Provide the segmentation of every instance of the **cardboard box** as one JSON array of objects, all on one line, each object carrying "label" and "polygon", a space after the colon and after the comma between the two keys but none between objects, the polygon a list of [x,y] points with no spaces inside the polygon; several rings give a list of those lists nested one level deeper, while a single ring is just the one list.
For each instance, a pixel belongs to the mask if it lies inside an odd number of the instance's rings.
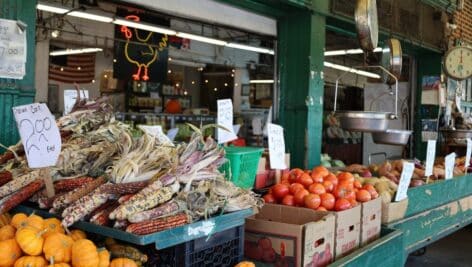
[{"label": "cardboard box", "polygon": [[381,223],[382,203],[381,198],[378,198],[361,204],[361,230],[360,245],[362,246],[367,244],[379,238],[380,237]]},{"label": "cardboard box", "polygon": [[335,246],[334,251],[335,259],[338,259],[350,253],[359,247],[360,243],[361,214],[361,205],[357,206],[347,210],[336,212],[331,212],[336,216],[335,241]]},{"label": "cardboard box", "polygon": [[[269,156],[264,153],[260,159],[259,162],[254,187],[256,189],[260,189],[272,186],[276,183],[276,170],[270,169]],[[285,157],[285,161],[287,168],[288,169],[282,170],[281,171],[281,175],[284,173],[289,171],[290,161],[290,154],[286,152]]]},{"label": "cardboard box", "polygon": [[390,223],[404,218],[406,211],[408,207],[408,199],[404,199],[404,200],[398,202],[394,202],[388,203],[386,204],[382,203],[382,215],[381,213],[382,219],[382,224],[388,224]]},{"label": "cardboard box", "polygon": [[266,204],[259,213],[246,219],[245,228],[245,257],[253,261],[257,264],[273,264],[277,266],[324,266],[333,261],[333,253],[335,226],[335,219],[333,214],[326,212],[317,212],[310,209],[270,204]]}]

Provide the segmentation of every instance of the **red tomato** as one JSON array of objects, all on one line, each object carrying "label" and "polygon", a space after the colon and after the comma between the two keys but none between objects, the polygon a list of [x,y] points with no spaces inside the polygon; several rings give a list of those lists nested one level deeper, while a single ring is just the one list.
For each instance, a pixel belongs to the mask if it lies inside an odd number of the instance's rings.
[{"label": "red tomato", "polygon": [[276,203],[276,200],[272,194],[268,194],[264,195],[263,200],[264,198],[265,203]]},{"label": "red tomato", "polygon": [[320,176],[323,177],[327,176],[328,174],[329,176],[329,171],[326,167],[322,166],[317,166],[312,169],[312,174],[315,173]]},{"label": "red tomato", "polygon": [[356,200],[360,202],[366,202],[371,200],[372,199],[371,195],[368,190],[364,189],[361,189],[357,191],[356,196]]},{"label": "red tomato", "polygon": [[305,196],[304,201],[305,207],[316,210],[320,205],[321,204],[321,200],[319,195],[315,194],[309,194]]},{"label": "red tomato", "polygon": [[318,183],[313,183],[315,184],[310,185],[308,190],[312,193],[315,194],[322,195],[320,194],[326,193],[326,189],[325,188],[322,184]]},{"label": "red tomato", "polygon": [[304,199],[309,193],[309,191],[305,189],[301,189],[296,192],[294,196],[294,201],[296,205],[304,206]]},{"label": "red tomato", "polygon": [[336,198],[350,198],[355,199],[355,193],[351,188],[339,185],[339,186],[334,189],[333,193]]},{"label": "red tomato", "polygon": [[321,206],[320,206],[315,210],[318,211],[328,211],[325,207]]},{"label": "red tomato", "polygon": [[307,174],[305,173],[301,175],[301,176],[297,178],[297,182],[301,184],[306,188],[308,188],[312,183],[313,185],[313,181],[312,178]]},{"label": "red tomato", "polygon": [[368,190],[370,194],[372,199],[374,199],[378,198],[379,195],[374,186],[370,184],[365,184],[363,187],[363,189]]},{"label": "red tomato", "polygon": [[358,202],[354,199],[348,199],[349,203],[350,201],[351,207],[356,207],[358,204]]},{"label": "red tomato", "polygon": [[346,210],[351,208],[351,204],[350,201],[344,198],[340,198],[336,200],[334,209],[336,210],[334,211],[339,211]]},{"label": "red tomato", "polygon": [[354,188],[354,183],[350,181],[344,180],[340,180],[337,186],[338,187],[342,187],[347,188],[353,190]]},{"label": "red tomato", "polygon": [[282,200],[281,204],[282,203],[284,205],[290,206],[294,206],[295,202],[294,204],[294,196],[292,195],[286,195]]},{"label": "red tomato", "polygon": [[351,173],[347,172],[342,172],[340,173],[339,173],[337,177],[339,180],[340,181],[348,181],[353,183],[355,179],[353,175]]},{"label": "red tomato", "polygon": [[354,188],[358,189],[362,188],[362,184],[359,182],[361,181],[355,180],[353,184]]},{"label": "red tomato", "polygon": [[335,188],[338,184],[338,178],[333,174],[331,173],[329,174],[322,179],[325,181],[330,181],[334,186]]},{"label": "red tomato", "polygon": [[289,186],[288,186],[285,184],[277,184],[272,187],[273,196],[277,199],[282,199],[287,195],[289,194]]},{"label": "red tomato", "polygon": [[291,183],[289,190],[290,190],[290,194],[294,195],[297,191],[301,189],[305,189],[303,185],[299,183],[293,183],[292,185]]},{"label": "red tomato", "polygon": [[331,181],[327,180],[326,180],[324,181],[323,181],[322,185],[323,185],[327,193],[328,192],[332,192],[334,189],[334,185]]},{"label": "red tomato", "polygon": [[323,181],[323,177],[320,173],[314,172],[312,172],[311,176],[312,180],[316,183],[322,183]]},{"label": "red tomato", "polygon": [[321,205],[322,206],[328,210],[333,210],[333,209],[335,205],[335,198],[333,194],[329,193],[325,193],[320,195]]}]

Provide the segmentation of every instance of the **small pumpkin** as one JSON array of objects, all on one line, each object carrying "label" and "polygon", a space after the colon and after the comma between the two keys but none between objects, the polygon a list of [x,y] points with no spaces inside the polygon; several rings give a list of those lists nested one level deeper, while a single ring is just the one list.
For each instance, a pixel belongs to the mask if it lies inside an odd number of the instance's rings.
[{"label": "small pumpkin", "polygon": [[31,227],[23,227],[18,229],[16,233],[15,238],[18,244],[23,251],[27,254],[33,256],[37,256],[41,254],[43,249],[44,239],[42,235],[47,231],[45,230],[39,230],[35,228]]},{"label": "small pumpkin", "polygon": [[253,262],[247,261],[241,261],[243,262],[239,262],[235,267],[255,267],[255,264]]},{"label": "small pumpkin", "polygon": [[75,230],[70,231],[69,236],[75,241],[77,241],[81,239],[85,239],[87,238],[85,232],[84,232],[80,230],[77,229]]},{"label": "small pumpkin", "polygon": [[24,221],[20,224],[20,228],[23,227],[31,227],[41,230],[44,228],[44,219],[41,217],[33,213],[31,215],[27,217],[25,221]]},{"label": "small pumpkin", "polygon": [[10,224],[11,219],[11,215],[7,212],[0,215],[0,227],[2,227],[6,225]]},{"label": "small pumpkin", "polygon": [[45,240],[43,248],[43,252],[46,258],[49,259],[53,258],[55,262],[70,262],[71,258],[72,246],[74,242],[71,237],[61,233],[54,233],[49,236],[45,238]]},{"label": "small pumpkin", "polygon": [[55,263],[54,258],[51,258],[49,265],[46,267],[69,267],[71,266],[67,263]]},{"label": "small pumpkin", "polygon": [[24,256],[20,258],[15,262],[14,267],[46,267],[48,264],[46,260],[41,256]]},{"label": "small pumpkin", "polygon": [[109,267],[110,263],[110,254],[108,250],[104,248],[100,248],[99,250],[98,248],[99,263],[98,267]]},{"label": "small pumpkin", "polygon": [[23,213],[16,213],[12,218],[10,224],[11,222],[11,225],[17,229],[18,229],[23,222],[27,219],[27,215]]},{"label": "small pumpkin", "polygon": [[93,242],[87,239],[81,239],[77,241],[72,245],[72,265],[75,267],[97,267],[99,263],[99,256],[96,247]]},{"label": "small pumpkin", "polygon": [[15,238],[15,234],[16,230],[13,226],[9,225],[6,225],[0,228],[0,241],[6,240],[9,239]]},{"label": "small pumpkin", "polygon": [[47,231],[44,235],[44,238],[46,238],[52,234],[55,233],[60,233],[64,234],[65,233],[64,229],[61,224],[61,221],[56,218],[47,218],[49,219],[45,219],[44,222],[43,229],[47,229]]},{"label": "small pumpkin", "polygon": [[13,265],[18,258],[20,258],[22,252],[15,239],[7,239],[9,240],[0,241],[0,267],[8,267],[13,266]]},{"label": "small pumpkin", "polygon": [[115,258],[117,259],[113,259],[110,265],[110,267],[138,267],[135,261],[132,260],[127,258]]}]

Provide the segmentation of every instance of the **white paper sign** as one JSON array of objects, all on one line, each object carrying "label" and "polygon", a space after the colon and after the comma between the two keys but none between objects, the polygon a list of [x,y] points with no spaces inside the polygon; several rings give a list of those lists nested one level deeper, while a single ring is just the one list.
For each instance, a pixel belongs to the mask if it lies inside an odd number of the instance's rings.
[{"label": "white paper sign", "polygon": [[22,79],[25,74],[25,66],[27,53],[26,38],[26,31],[20,28],[17,21],[13,20],[0,19],[0,78],[5,78]]},{"label": "white paper sign", "polygon": [[403,167],[397,191],[395,198],[395,201],[400,201],[407,198],[407,192],[410,184],[414,169],[415,168],[413,163],[408,162],[404,161],[403,163]]},{"label": "white paper sign", "polygon": [[174,141],[176,136],[177,136],[178,132],[179,132],[179,128],[172,128],[170,129],[169,129],[167,133],[167,137],[172,141]]},{"label": "white paper sign", "polygon": [[59,130],[56,124],[54,116],[50,112],[48,108],[45,104],[33,103],[33,104],[18,106],[12,108],[24,148],[27,159],[28,165],[31,168],[38,168],[54,166],[61,151],[61,138]]},{"label": "white paper sign", "polygon": [[425,176],[428,177],[432,175],[433,173],[433,169],[435,157],[436,147],[436,140],[428,140],[427,147],[426,161],[425,172]]},{"label": "white paper sign", "polygon": [[465,162],[465,166],[466,172],[467,174],[467,168],[468,168],[470,164],[470,160],[472,151],[472,140],[469,138],[466,139],[467,143],[466,156]]},{"label": "white paper sign", "polygon": [[283,129],[281,126],[274,124],[270,123],[267,125],[268,133],[268,141],[269,151],[270,167],[273,169],[286,169],[285,158],[285,146]]},{"label": "white paper sign", "polygon": [[268,124],[272,122],[272,105],[269,110],[267,118],[266,123],[264,126],[263,130],[263,134],[264,136],[268,136],[268,128],[267,130]]},{"label": "white paper sign", "polygon": [[238,134],[241,127],[241,125],[239,124],[235,124],[237,125],[233,125],[233,132],[237,135]]},{"label": "white paper sign", "polygon": [[445,157],[445,179],[451,179],[453,178],[453,174],[455,163],[456,154],[455,153],[451,153]]},{"label": "white paper sign", "polygon": [[256,117],[252,119],[253,136],[254,135],[261,135],[263,134],[262,129],[262,118],[258,117]]},{"label": "white paper sign", "polygon": [[[63,114],[66,115],[70,113],[73,107],[76,102],[77,98],[77,90],[73,89],[67,89],[69,90],[64,90],[64,110]],[[87,99],[89,98],[89,94],[88,90],[80,90],[80,98],[83,99]]]},{"label": "white paper sign", "polygon": [[217,134],[218,143],[225,143],[237,139],[236,135],[233,131],[233,107],[231,99],[224,99],[220,100],[217,100],[217,124],[226,128],[227,130],[219,128],[218,127]]},{"label": "white paper sign", "polygon": [[173,146],[173,144],[171,140],[164,134],[161,126],[159,125],[138,125],[138,129],[139,128],[148,134],[152,136],[155,136],[159,143],[166,144],[164,145],[169,145]]}]

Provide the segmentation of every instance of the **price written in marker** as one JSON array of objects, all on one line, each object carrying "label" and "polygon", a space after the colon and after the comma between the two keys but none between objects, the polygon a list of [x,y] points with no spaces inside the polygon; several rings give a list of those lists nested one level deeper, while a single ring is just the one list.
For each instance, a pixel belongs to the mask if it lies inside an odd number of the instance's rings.
[{"label": "price written in marker", "polygon": [[237,139],[236,135],[233,131],[233,107],[231,99],[224,99],[220,100],[217,100],[217,124],[225,128],[225,129],[218,128],[217,135],[218,143],[225,143]]},{"label": "price written in marker", "polygon": [[285,158],[285,146],[283,130],[281,126],[274,124],[268,123],[267,127],[268,133],[268,141],[269,151],[270,167],[273,169],[286,169]]},{"label": "price written in marker", "polygon": [[465,171],[467,174],[467,170],[470,164],[470,160],[472,151],[472,140],[469,138],[466,139],[467,143],[466,155],[465,166]]},{"label": "price written in marker", "polygon": [[428,177],[432,175],[433,173],[433,169],[435,156],[436,150],[436,140],[428,140],[427,147],[426,163],[425,170],[425,176]]},{"label": "price written in marker", "polygon": [[408,162],[404,161],[403,164],[403,169],[401,174],[399,183],[395,198],[395,201],[400,201],[407,198],[407,192],[410,184],[414,169],[415,168],[413,163]]},{"label": "price written in marker", "polygon": [[445,157],[445,179],[451,179],[453,178],[453,174],[455,163],[456,154],[455,153],[451,153]]}]

